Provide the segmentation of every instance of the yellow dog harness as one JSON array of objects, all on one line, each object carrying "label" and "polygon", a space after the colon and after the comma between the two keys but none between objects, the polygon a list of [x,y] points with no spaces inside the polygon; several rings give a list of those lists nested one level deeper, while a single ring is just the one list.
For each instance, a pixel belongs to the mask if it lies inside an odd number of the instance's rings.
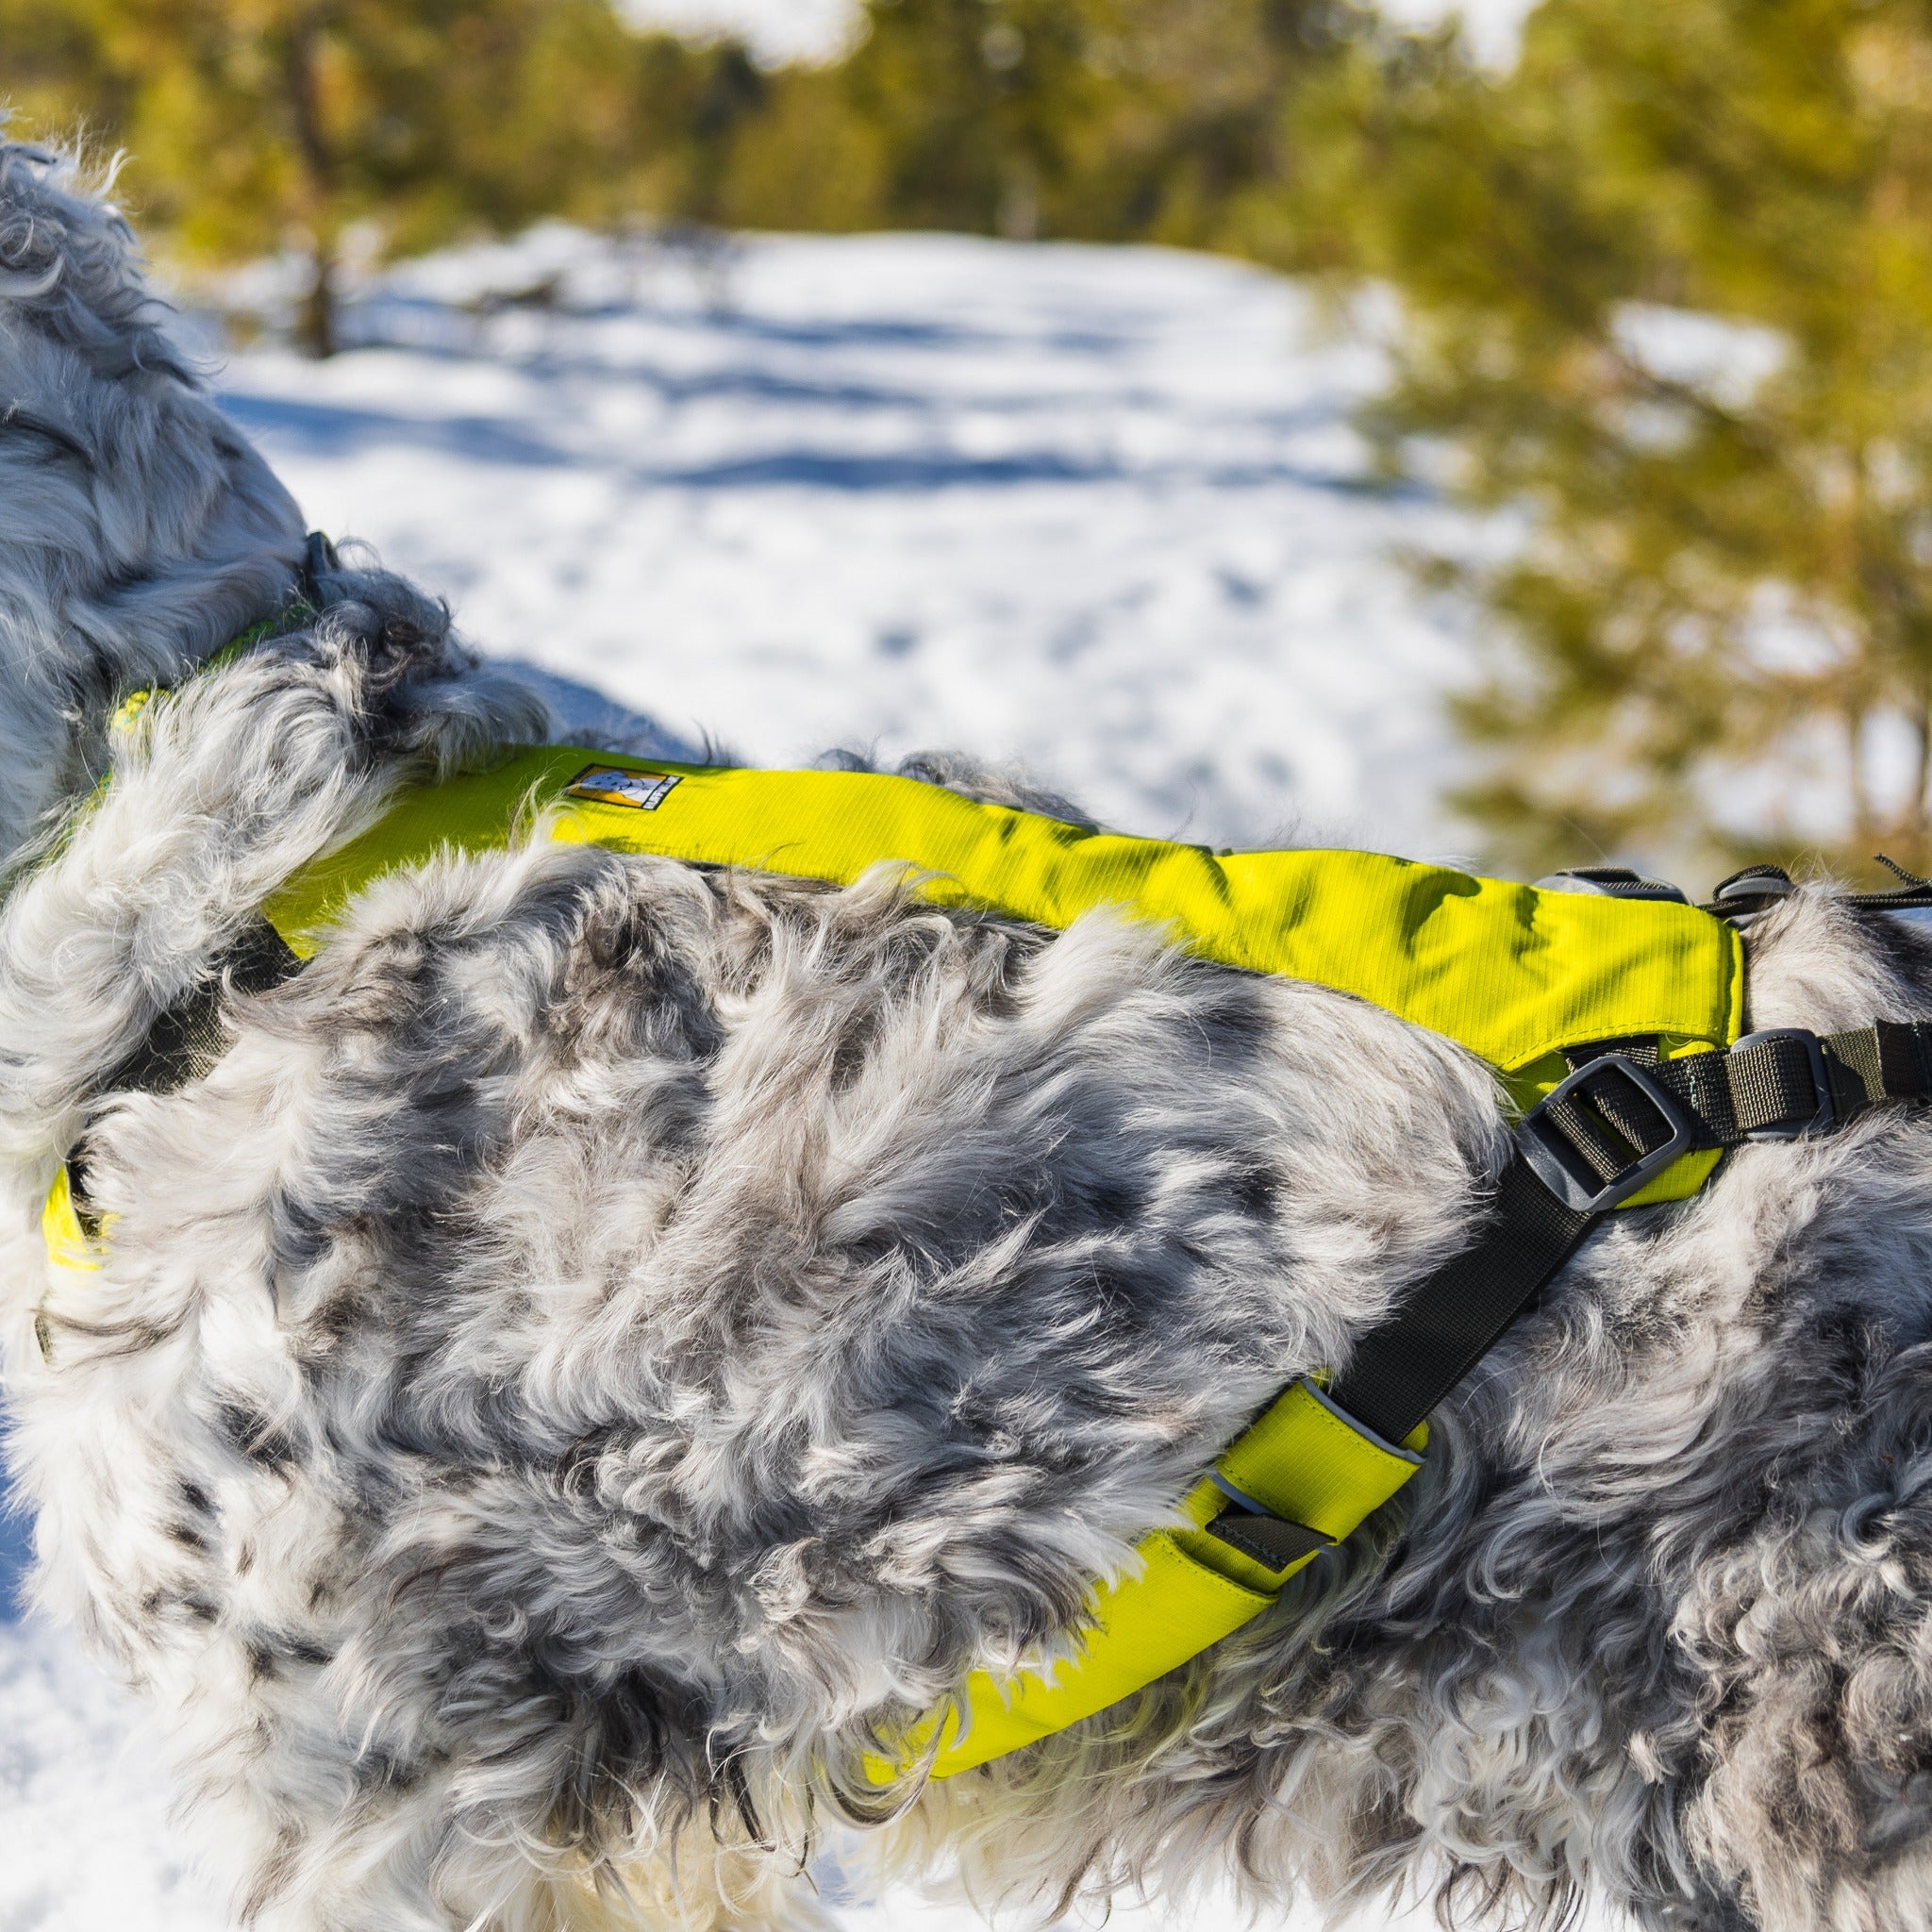
[{"label": "yellow dog harness", "polygon": [[[1458,1041],[1494,1066],[1527,1104],[1567,1076],[1564,1049],[1609,1036],[1643,1036],[1673,1057],[1731,1043],[1741,1023],[1741,955],[1732,927],[1685,906],[1547,892],[1374,855],[1328,851],[1218,856],[1195,846],[1107,835],[897,777],[851,773],[772,772],[656,765],[566,748],[520,752],[496,770],[408,794],[371,831],[288,884],[264,913],[298,957],[313,952],[340,909],[375,876],[448,848],[470,852],[504,843],[531,806],[549,808],[549,836],[633,853],[849,885],[882,862],[903,865],[919,895],[1058,929],[1106,907],[1160,924],[1192,950],[1228,965],[1335,986]],[[1306,1380],[1290,1389],[1233,1443],[1181,1505],[1182,1523],[1145,1539],[1138,1572],[1101,1589],[1080,1666],[1002,1684],[980,1673],[941,1739],[922,1738],[941,1776],[987,1761],[1114,1704],[1237,1630],[1269,1607],[1285,1582],[1392,1496],[1419,1468],[1426,1426],[1389,1442]],[[1702,1184],[1718,1154],[1687,1154],[1631,1199],[1678,1199]],[[1293,1547],[1268,1544],[1251,1532],[1264,1519],[1309,1532]]]},{"label": "yellow dog harness", "polygon": [[[1532,1121],[1583,1107],[1572,1061],[1614,1059],[1652,1091],[1668,1072],[1733,1046],[1741,1027],[1743,974],[1739,936],[1728,923],[1685,905],[1547,891],[1376,855],[1332,850],[1216,855],[1197,846],[1105,834],[897,777],[851,773],[748,771],[656,763],[578,748],[512,752],[492,769],[405,793],[373,828],[294,876],[261,910],[295,961],[312,957],[343,907],[381,874],[456,853],[507,846],[522,823],[551,838],[676,860],[850,885],[880,864],[900,866],[915,894],[1056,929],[1101,909],[1153,923],[1193,952],[1235,968],[1311,981],[1344,991],[1455,1040],[1488,1062]],[[1428,1405],[1396,1374],[1354,1400],[1348,1377],[1331,1389],[1298,1380],[1230,1444],[1121,1578],[1097,1586],[1078,1657],[1004,1681],[977,1673],[957,1704],[920,1729],[908,1753],[941,1777],[986,1762],[1113,1705],[1239,1629],[1271,1607],[1286,1582],[1391,1499],[1421,1466]],[[1622,1191],[1571,1216],[1692,1194],[1721,1157],[1723,1140],[1657,1139],[1624,1098],[1622,1135],[1642,1157],[1612,1175]],[[85,1231],[64,1172],[48,1201],[44,1228],[57,1264],[98,1266],[98,1237]],[[1552,1125],[1554,1174],[1568,1160],[1586,1193],[1603,1194],[1604,1161],[1583,1162]],[[1493,1334],[1464,1335],[1467,1307],[1452,1307],[1449,1353],[1480,1353]],[[1597,1045],[1641,1046],[1641,1061]]]}]

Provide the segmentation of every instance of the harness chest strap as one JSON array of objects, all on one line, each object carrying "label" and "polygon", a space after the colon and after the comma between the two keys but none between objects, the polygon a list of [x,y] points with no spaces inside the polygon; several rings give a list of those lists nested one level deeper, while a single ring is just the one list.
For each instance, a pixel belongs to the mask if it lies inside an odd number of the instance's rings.
[{"label": "harness chest strap", "polygon": [[1783,1141],[1844,1127],[1878,1104],[1932,1099],[1932,1023],[1884,1023],[1824,1038],[1797,1028],[1749,1034],[1726,1051],[1650,1065],[1627,1051],[1592,1056],[1518,1124],[1513,1149],[1473,1243],[1412,1291],[1394,1320],[1361,1339],[1334,1394],[1350,1414],[1379,1430],[1400,1429],[1425,1415],[1460,1381],[1598,1224],[1603,1215],[1634,1199],[1648,1175],[1690,1148],[1728,1149],[1755,1141]]},{"label": "harness chest strap", "polygon": [[[375,828],[291,879],[269,904],[241,976],[244,986],[270,982],[310,955],[341,906],[383,872],[456,850],[504,846],[529,808],[555,808],[550,836],[675,858],[849,884],[882,860],[908,863],[922,894],[1059,928],[1104,905],[1160,923],[1197,951],[1229,964],[1334,986],[1457,1040],[1496,1067],[1529,1112],[1496,1197],[1499,1213],[1467,1253],[1416,1291],[1388,1328],[1365,1340],[1340,1386],[1294,1385],[1243,1433],[1183,1503],[1183,1524],[1143,1542],[1141,1573],[1101,1589],[1081,1654],[1056,1672],[972,1680],[961,1707],[913,1739],[941,1776],[987,1760],[1113,1704],[1240,1627],[1273,1603],[1283,1583],[1393,1495],[1420,1463],[1425,1414],[1608,1208],[1690,1194],[1753,1113],[1717,1066],[1741,1024],[1742,963],[1734,929],[1688,907],[1551,893],[1363,853],[1270,853],[1217,857],[1199,848],[1102,835],[901,779],[846,773],[770,774],[656,765],[575,748],[511,754],[496,769],[406,794]],[[198,1018],[171,1016],[114,1086],[171,1087],[220,1048],[213,991]],[[64,1183],[48,1207],[49,1247],[82,1266],[92,1244]],[[1578,1042],[1633,1036],[1647,1041],[1648,1071],[1631,1055],[1596,1056],[1575,1075],[1563,1056]],[[1792,1056],[1781,1047],[1761,1062],[1785,1080]],[[1549,1175],[1568,1175],[1574,1207],[1551,1191]]]},{"label": "harness chest strap", "polygon": [[[1883,1024],[1822,1039],[1795,1028],[1747,1036],[1729,1050],[1652,1064],[1629,1051],[1582,1054],[1577,1071],[1525,1117],[1472,1244],[1415,1287],[1391,1321],[1363,1338],[1330,1394],[1298,1384],[1222,1457],[1214,1483],[1224,1502],[1198,1489],[1184,1506],[1196,1529],[1154,1538],[1141,1546],[1142,1573],[1097,1594],[1092,1637],[1077,1668],[1000,1683],[982,1672],[968,1686],[963,1717],[936,1720],[911,1740],[941,1776],[991,1760],[1103,1709],[1251,1622],[1321,1549],[1344,1539],[1412,1475],[1427,1438],[1424,1421],[1612,1209],[1633,1198],[1660,1164],[1693,1147],[1718,1150],[1842,1126],[1881,1102],[1932,1099],[1932,1023]],[[1244,1579],[1228,1575],[1227,1547],[1257,1561]],[[874,1767],[881,1781],[904,1768],[905,1757]],[[1317,1402],[1333,1433],[1310,1434]]]}]

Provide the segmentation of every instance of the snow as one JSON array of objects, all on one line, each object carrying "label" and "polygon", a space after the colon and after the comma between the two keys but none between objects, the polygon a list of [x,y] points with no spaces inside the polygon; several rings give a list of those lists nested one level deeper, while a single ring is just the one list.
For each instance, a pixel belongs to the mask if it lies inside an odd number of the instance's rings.
[{"label": "snow", "polygon": [[[320,368],[266,344],[235,355],[219,379],[226,408],[278,465],[318,526],[372,541],[388,561],[450,596],[470,637],[547,680],[558,703],[613,725],[626,708],[687,744],[708,730],[758,762],[798,761],[838,743],[895,755],[934,743],[1023,760],[1125,828],[1228,844],[1289,827],[1425,854],[1451,843],[1439,795],[1458,768],[1441,714],[1468,642],[1390,560],[1392,545],[1474,541],[1440,506],[1374,486],[1347,412],[1380,370],[1362,341],[1324,338],[1297,288],[1247,267],[1164,251],[1020,246],[956,238],[755,239],[697,254],[543,228],[512,245],[447,256],[391,275],[352,318],[358,347]],[[214,1932],[224,1919],[185,1866],[131,1708],[60,1634],[0,1622],[0,1932]],[[852,1932],[960,1932],[971,1917],[900,1901],[848,1912]],[[1115,1915],[1124,1932],[1231,1921],[1151,1911]],[[0,1532],[0,1572],[19,1561],[18,1530]]]},{"label": "snow", "polygon": [[1787,336],[1771,328],[1662,305],[1632,302],[1621,305],[1614,318],[1613,336],[1622,352],[1657,379],[1702,392],[1724,408],[1739,410],[1748,408],[1764,383],[1780,373],[1790,358],[1791,345]]},{"label": "snow", "polygon": [[[1479,62],[1494,71],[1507,70],[1516,60],[1524,22],[1537,0],[1380,0],[1379,9],[1386,18],[1404,25],[1425,30],[1452,14],[1459,16],[1468,44]],[[774,0],[781,8],[788,0]]]},{"label": "snow", "polygon": [[151,1752],[142,1747],[136,1710],[64,1637],[41,1628],[0,1625],[0,1932],[216,1932],[227,1923],[185,1856],[168,1820],[166,1789]]},{"label": "snow", "polygon": [[1292,825],[1328,840],[1419,852],[1443,841],[1438,796],[1452,769],[1439,702],[1461,665],[1461,644],[1385,560],[1391,543],[1453,540],[1453,521],[1424,500],[1373,489],[1346,410],[1379,373],[1366,346],[1313,340],[1307,298],[1289,283],[1234,263],[1155,250],[1036,248],[938,236],[758,240],[719,257],[596,248],[558,228],[396,273],[358,322],[378,342],[321,368],[271,350],[239,358],[225,380],[229,408],[272,455],[322,527],[375,538],[388,560],[450,594],[475,641],[601,688],[686,739],[708,730],[759,763],[801,762],[840,744],[896,757],[935,743],[1023,762],[1124,828],[1222,844],[1257,843]]},{"label": "snow", "polygon": [[[790,59],[823,60],[834,58],[850,43],[858,25],[858,0],[627,0],[624,10],[635,21],[694,35],[736,33],[748,42],[761,58],[774,63]],[[1522,21],[1535,0],[1383,0],[1383,13],[1405,24],[1427,27],[1452,10],[1461,12],[1471,42],[1481,58],[1491,65],[1506,66],[1513,60]]]},{"label": "snow", "polygon": [[775,64],[790,60],[821,61],[835,59],[855,39],[858,19],[858,0],[625,0],[623,13],[640,25],[661,27],[695,37],[734,34],[747,42],[763,60]]}]

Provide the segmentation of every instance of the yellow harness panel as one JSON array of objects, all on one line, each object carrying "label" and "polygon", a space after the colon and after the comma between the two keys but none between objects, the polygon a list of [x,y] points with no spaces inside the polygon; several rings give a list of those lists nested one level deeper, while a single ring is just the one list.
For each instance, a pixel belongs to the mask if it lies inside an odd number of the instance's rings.
[{"label": "yellow harness panel", "polygon": [[[1189,1526],[1153,1534],[1139,1546],[1141,1570],[1096,1591],[1093,1621],[1077,1665],[1003,1681],[983,1671],[969,1679],[961,1712],[948,1712],[931,1770],[941,1777],[991,1761],[1110,1707],[1241,1628],[1272,1605],[1285,1583],[1314,1560],[1317,1551],[1274,1573],[1205,1531],[1229,1507],[1227,1491],[1210,1477],[1195,1487],[1181,1506]],[[1280,1517],[1342,1541],[1403,1486],[1420,1466],[1428,1431],[1420,1427],[1399,1450],[1374,1441],[1340,1415],[1311,1385],[1303,1381],[1291,1389],[1221,1457],[1216,1473]],[[881,1783],[930,1751],[935,1720],[913,1736],[901,1761],[876,1760],[871,1773]]]},{"label": "yellow harness panel", "polygon": [[[1549,892],[1382,856],[1340,850],[1216,855],[1198,846],[1102,834],[896,777],[849,773],[778,773],[661,764],[574,747],[516,751],[494,769],[404,794],[374,827],[294,877],[262,909],[298,957],[311,957],[347,902],[384,873],[437,856],[507,846],[520,823],[546,825],[550,837],[697,864],[737,867],[847,886],[881,863],[904,865],[912,890],[936,904],[973,906],[1056,929],[1104,908],[1163,926],[1181,944],[1229,966],[1319,983],[1355,995],[1457,1041],[1494,1067],[1521,1106],[1533,1102],[1566,1074],[1563,1048],[1642,1035],[1671,1057],[1729,1046],[1741,1031],[1743,974],[1740,939],[1731,925],[1684,905]],[[1140,1545],[1140,1571],[1097,1588],[1080,1657],[1002,1683],[976,1674],[957,1707],[927,1722],[896,1760],[873,1764],[882,1781],[924,1757],[941,1776],[988,1761],[1115,1704],[1251,1622],[1312,1555],[1274,1573],[1206,1531],[1238,1496],[1341,1541],[1400,1489],[1420,1464],[1425,1428],[1398,1447],[1375,1441],[1307,1383],[1297,1383],[1243,1433],[1181,1506],[1180,1522]],[[1688,1155],[1624,1205],[1685,1198],[1703,1185],[1718,1156]],[[46,1221],[56,1264],[88,1266],[88,1247],[65,1192],[57,1189]]]},{"label": "yellow harness panel", "polygon": [[[1509,1077],[1519,1099],[1532,1099],[1562,1077],[1561,1049],[1617,1036],[1657,1037],[1670,1055],[1730,1044],[1741,1030],[1743,973],[1739,935],[1727,924],[1688,906],[1553,892],[1379,855],[1339,850],[1217,855],[1198,846],[1098,833],[901,778],[868,774],[707,769],[648,762],[569,747],[520,751],[494,770],[405,794],[374,828],[292,879],[263,909],[286,941],[306,958],[344,903],[383,872],[427,859],[441,846],[468,852],[507,845],[518,820],[555,807],[551,836],[641,854],[849,884],[884,861],[910,867],[922,896],[1063,929],[1084,913],[1108,907],[1164,926],[1196,952],[1231,966],[1318,983],[1354,994],[1457,1041]],[[1645,1202],[1695,1192],[1709,1157],[1691,1157],[1638,1197]],[[595,773],[675,780],[634,789],[643,804],[615,802]]]}]

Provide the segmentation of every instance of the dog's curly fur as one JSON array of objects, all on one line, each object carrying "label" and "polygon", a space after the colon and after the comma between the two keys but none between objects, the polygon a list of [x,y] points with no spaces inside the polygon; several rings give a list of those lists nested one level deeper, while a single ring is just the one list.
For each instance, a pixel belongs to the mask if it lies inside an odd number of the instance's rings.
[{"label": "dog's curly fur", "polygon": [[[122,222],[66,168],[15,146],[0,158],[0,834],[16,863],[0,926],[0,1299],[15,1479],[37,1511],[36,1598],[156,1699],[248,1917],[312,1931],[820,1924],[805,1862],[817,1823],[866,1823],[903,1868],[957,1867],[976,1895],[1044,1901],[1230,1875],[1258,1903],[1434,1892],[1446,1911],[1556,1921],[1591,1888],[1655,1926],[1909,1932],[1932,1905],[1932,1124],[1900,1111],[1818,1143],[1744,1149],[1695,1204],[1618,1217],[1441,1413],[1424,1476],[1255,1626],[1136,1701],[980,1773],[880,1799],[860,1766],[867,1743],[957,1690],[967,1671],[1065,1648],[1089,1597],[1273,1391],[1351,1343],[1462,1241],[1507,1141],[1491,1075],[1453,1045],[1327,990],[1220,970],[1104,916],[1058,936],[911,901],[889,879],[841,891],[537,841],[392,877],[361,897],[308,970],[275,992],[225,999],[232,1043],[214,1072],[170,1097],[114,1091],[114,1072],[281,880],[413,782],[545,730],[529,699],[464,653],[439,607],[374,568],[327,576],[318,619],[111,724],[122,694],[184,674],[290,592],[304,544],[296,508],[166,341]],[[1750,934],[1752,1023],[1831,1028],[1932,1013],[1932,958],[1903,927],[1810,889]],[[113,1238],[99,1273],[49,1274],[37,1216],[59,1158],[81,1137]],[[1014,782],[934,759],[917,775],[1003,797]]]}]

